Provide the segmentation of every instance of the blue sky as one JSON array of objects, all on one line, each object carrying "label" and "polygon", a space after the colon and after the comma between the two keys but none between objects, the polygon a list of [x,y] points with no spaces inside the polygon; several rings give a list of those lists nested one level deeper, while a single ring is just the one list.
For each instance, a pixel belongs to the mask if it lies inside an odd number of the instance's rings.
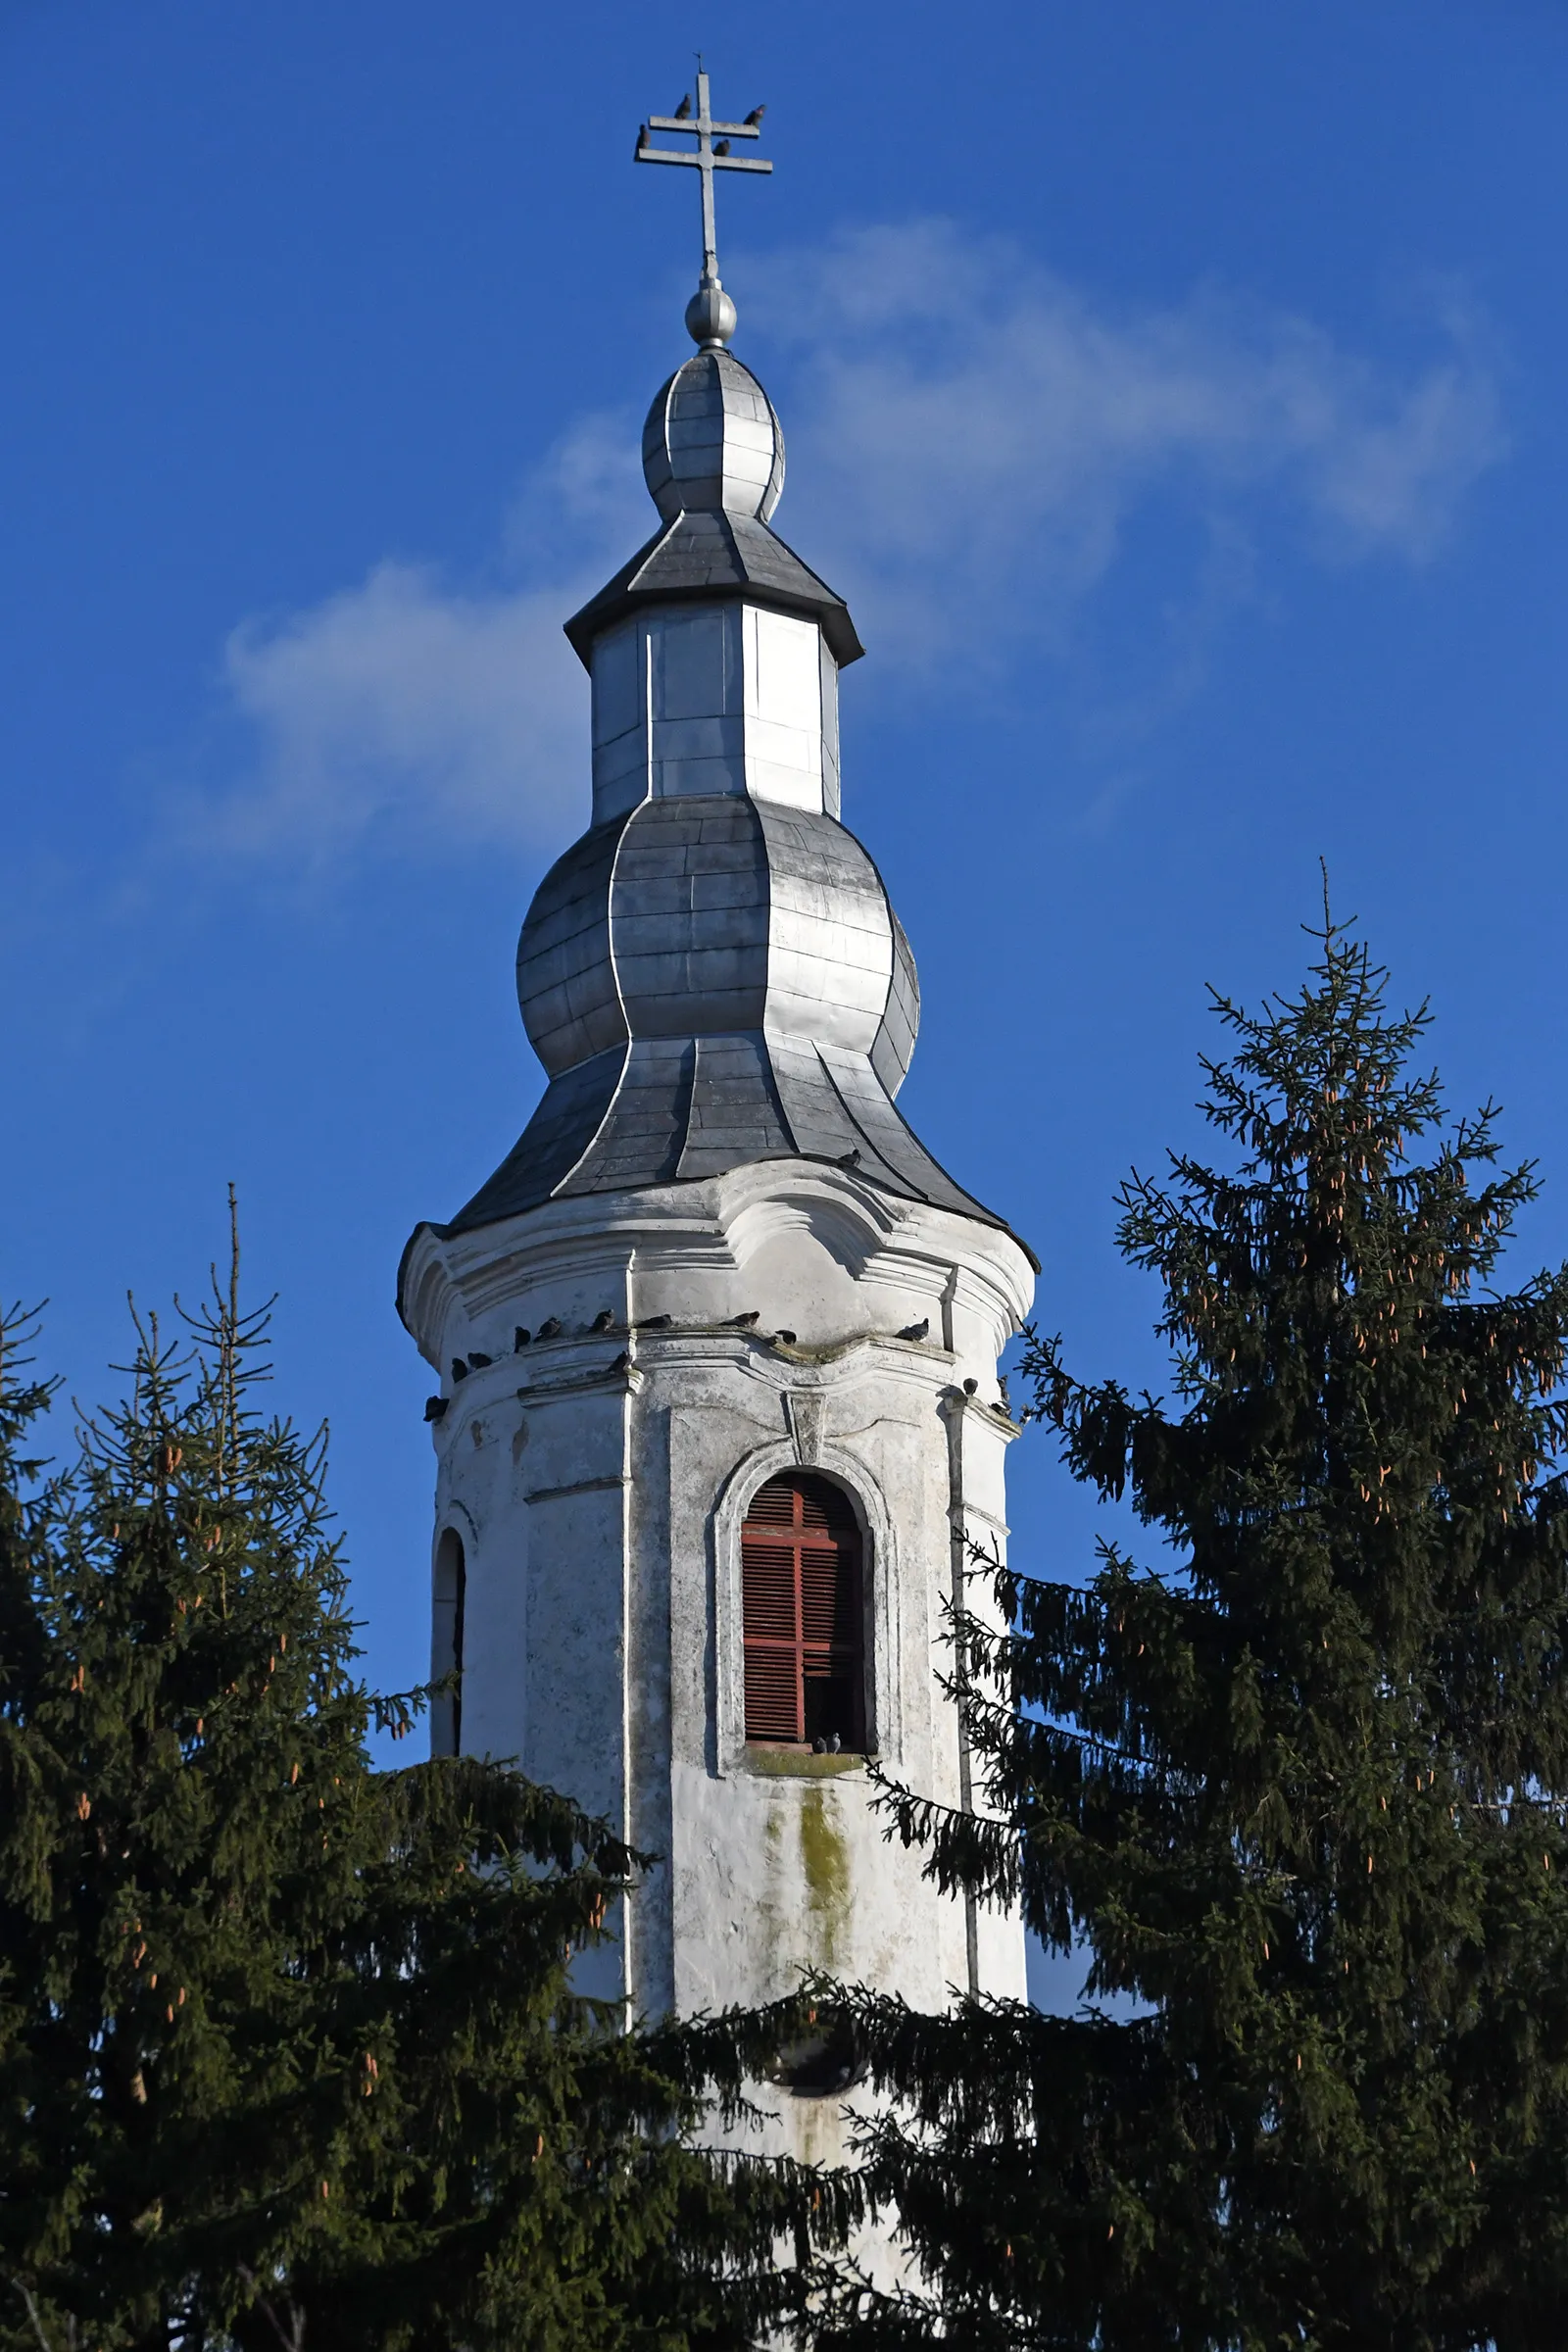
[{"label": "blue sky", "polygon": [[[904,1103],[930,1147],[1035,1245],[1042,1317],[1084,1370],[1156,1379],[1150,1289],[1111,1249],[1115,1182],[1192,1135],[1206,981],[1249,996],[1298,977],[1322,857],[1406,1000],[1432,997],[1436,1054],[1459,1103],[1496,1094],[1509,1146],[1543,1162],[1526,1257],[1568,1255],[1562,968],[1568,505],[1568,10],[1542,0],[927,5],[462,7],[12,0],[0,10],[0,711],[6,1101],[3,1290],[51,1298],[46,1352],[80,1397],[101,1396],[125,1346],[124,1298],[194,1290],[223,1241],[223,1185],[239,1183],[252,1285],[278,1292],[279,1400],[330,1426],[370,1670],[391,1685],[420,1673],[432,1466],[419,1410],[430,1384],[391,1308],[397,1256],[414,1222],[452,1211],[514,1140],[540,1085],[511,994],[514,934],[536,880],[587,811],[586,693],[559,622],[647,532],[636,441],[646,402],[680,355],[697,237],[691,180],[631,168],[637,121],[674,105],[701,40],[724,111],[765,102],[774,178],[721,187],[721,263],[742,314],[736,349],[769,385],[790,443],[780,532],[851,599],[869,656],[845,681],[845,815],[879,859],[920,960],[926,1017]],[[1084,1565],[1091,1522],[1037,1437],[1013,1451],[1016,1555],[1050,1573]]]}]

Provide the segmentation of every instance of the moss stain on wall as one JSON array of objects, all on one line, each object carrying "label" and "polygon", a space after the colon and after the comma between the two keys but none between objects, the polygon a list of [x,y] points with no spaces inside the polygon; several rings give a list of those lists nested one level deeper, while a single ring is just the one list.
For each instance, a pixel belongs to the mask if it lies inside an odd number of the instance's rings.
[{"label": "moss stain on wall", "polygon": [[799,1821],[801,1862],[814,1930],[813,1942],[820,1938],[820,1951],[812,1956],[829,1965],[834,1962],[849,1896],[849,1858],[838,1814],[836,1794],[814,1781],[802,1788]]}]

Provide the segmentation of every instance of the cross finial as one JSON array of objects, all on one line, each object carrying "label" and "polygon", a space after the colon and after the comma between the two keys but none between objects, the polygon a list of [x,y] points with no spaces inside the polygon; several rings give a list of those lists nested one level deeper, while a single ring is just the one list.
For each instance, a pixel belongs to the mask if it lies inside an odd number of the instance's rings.
[{"label": "cross finial", "polygon": [[[770,161],[731,156],[729,143],[735,138],[759,139],[764,107],[759,106],[741,122],[714,122],[710,114],[709,77],[698,55],[695,114],[688,94],[670,118],[652,117],[639,128],[636,161],[696,168],[700,175],[703,242],[703,262],[699,289],[685,313],[688,329],[702,348],[721,347],[729,341],[736,324],[735,306],[722,287],[717,269],[713,175],[717,170],[771,173]],[[696,136],[696,153],[650,145],[650,130]]]}]

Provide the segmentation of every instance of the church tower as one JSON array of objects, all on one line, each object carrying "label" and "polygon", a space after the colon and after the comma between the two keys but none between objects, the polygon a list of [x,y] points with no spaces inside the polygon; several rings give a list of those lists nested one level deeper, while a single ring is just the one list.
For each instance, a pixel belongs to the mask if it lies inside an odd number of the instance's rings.
[{"label": "church tower", "polygon": [[[1032,1298],[1034,1260],[1006,1227],[937,1165],[896,1108],[920,1012],[914,960],[872,858],[840,820],[839,675],[863,653],[846,606],[769,527],[784,482],[784,436],[766,392],[728,348],[736,320],[712,250],[712,180],[756,124],[712,122],[703,74],[696,106],[651,127],[697,137],[695,154],[638,146],[645,158],[700,168],[705,270],[686,320],[697,348],[653,400],[642,444],[658,529],[565,629],[592,681],[592,817],[535,894],[516,954],[521,1017],[550,1081],[516,1147],[454,1218],[416,1230],[400,1271],[399,1310],[443,1386],[429,1407],[437,1465],[432,1665],[459,1678],[433,1728],[437,1745],[514,1758],[658,1857],[594,1983],[648,2016],[773,1999],[814,1965],[939,2009],[956,1987],[1023,1995],[1021,1924],[938,1894],[874,1813],[866,1760],[949,1806],[970,1801],[943,1611],[963,1587],[968,1542],[1003,1545],[1004,1452],[1013,1433],[996,1363]],[[834,2153],[838,2062],[808,2053],[783,2099],[777,2144],[815,2158]]]}]

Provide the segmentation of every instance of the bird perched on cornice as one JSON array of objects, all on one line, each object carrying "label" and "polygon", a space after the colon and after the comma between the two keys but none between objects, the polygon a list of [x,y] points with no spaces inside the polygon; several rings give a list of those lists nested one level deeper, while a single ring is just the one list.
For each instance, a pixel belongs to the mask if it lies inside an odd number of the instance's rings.
[{"label": "bird perched on cornice", "polygon": [[928,1316],[901,1330],[898,1336],[903,1340],[912,1342],[923,1341],[928,1335],[930,1327]]}]

